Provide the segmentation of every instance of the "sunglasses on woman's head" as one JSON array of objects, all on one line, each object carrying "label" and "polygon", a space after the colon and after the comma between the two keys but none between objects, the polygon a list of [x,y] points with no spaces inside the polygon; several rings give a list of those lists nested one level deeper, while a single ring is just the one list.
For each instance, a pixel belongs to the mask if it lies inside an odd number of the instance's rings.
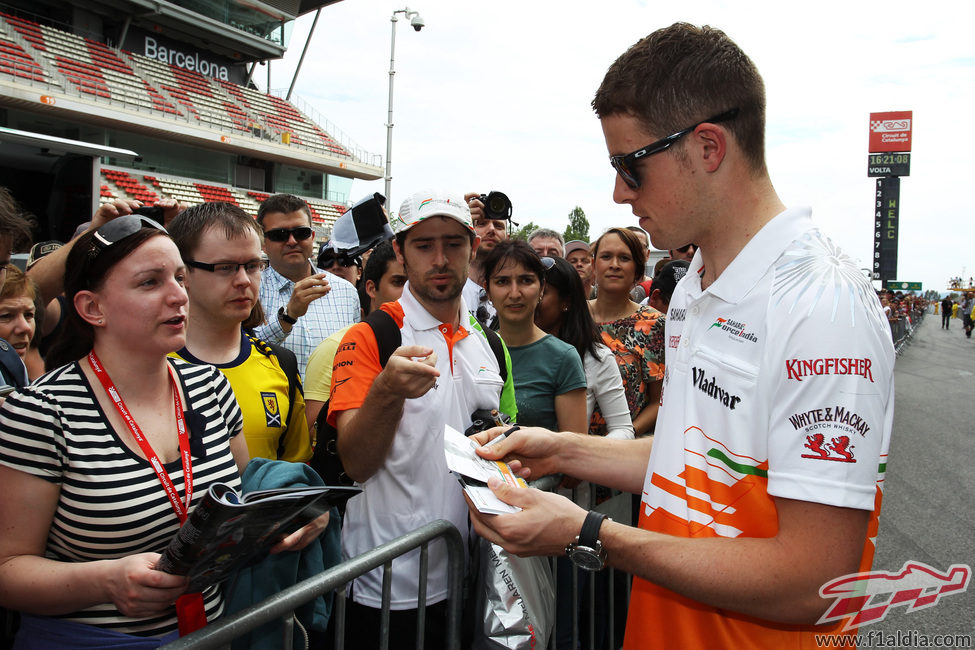
[{"label": "sunglasses on woman's head", "polygon": [[265,231],[264,235],[267,240],[280,243],[287,242],[292,235],[296,241],[304,241],[311,237],[313,233],[312,228],[304,226],[295,228],[278,228]]},{"label": "sunglasses on woman's head", "polygon": [[94,231],[89,252],[89,256],[94,259],[103,251],[111,246],[136,233],[143,228],[149,228],[167,232],[161,224],[145,216],[134,214],[114,219]]}]

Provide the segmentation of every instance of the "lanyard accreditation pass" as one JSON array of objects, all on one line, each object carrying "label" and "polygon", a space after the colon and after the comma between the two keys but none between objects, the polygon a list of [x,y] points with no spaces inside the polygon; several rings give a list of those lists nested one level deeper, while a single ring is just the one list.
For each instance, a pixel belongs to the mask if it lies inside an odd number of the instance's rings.
[{"label": "lanyard accreditation pass", "polygon": [[[88,355],[89,363],[156,473],[182,526],[186,521],[193,491],[192,464],[188,433],[174,370],[170,365],[169,370],[173,391],[179,446],[182,461],[185,489],[185,505],[181,500],[177,491],[162,463],[130,413],[115,386],[93,350]],[[201,593],[185,593],[176,600],[176,607],[180,636],[190,633],[205,626],[207,622]]]},{"label": "lanyard accreditation pass", "polygon": [[190,452],[189,438],[176,380],[173,369],[169,366],[170,378],[172,383],[180,453],[182,460],[185,488],[185,505],[182,501],[166,470],[127,408],[119,393],[93,350],[87,355],[91,367],[112,400],[120,415],[126,423],[164,488],[172,506],[181,524],[186,520],[193,490],[192,463]]}]

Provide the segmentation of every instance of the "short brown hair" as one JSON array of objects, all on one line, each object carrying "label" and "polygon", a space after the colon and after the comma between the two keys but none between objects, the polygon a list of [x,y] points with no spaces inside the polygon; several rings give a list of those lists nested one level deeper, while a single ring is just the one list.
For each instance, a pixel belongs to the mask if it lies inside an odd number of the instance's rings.
[{"label": "short brown hair", "polygon": [[600,118],[615,115],[630,115],[638,119],[647,131],[665,136],[732,109],[738,109],[737,117],[723,124],[734,137],[754,171],[764,171],[765,93],[764,83],[755,65],[723,31],[707,26],[699,27],[685,23],[676,23],[652,33],[633,45],[610,66],[592,102],[593,109]]},{"label": "short brown hair", "polygon": [[[193,206],[179,213],[169,224],[168,231],[177,247],[184,262],[193,258],[205,231],[212,227],[222,230],[227,239],[243,238],[249,230],[255,232],[259,242],[263,243],[264,239],[263,230],[253,218],[237,205],[227,202],[209,202]],[[248,332],[265,323],[266,319],[261,302],[257,301],[247,319],[241,324]]]},{"label": "short brown hair", "polygon": [[199,245],[204,232],[212,227],[222,229],[228,240],[243,237],[249,230],[256,233],[260,242],[264,240],[263,232],[254,219],[238,206],[228,202],[209,202],[192,206],[181,212],[169,223],[167,229],[178,249],[183,260],[192,259]]},{"label": "short brown hair", "polygon": [[634,285],[642,278],[645,273],[645,269],[647,257],[647,250],[637,235],[632,231],[626,228],[613,227],[607,230],[592,244],[592,253],[594,261],[598,256],[598,251],[601,244],[607,235],[613,234],[619,237],[623,243],[627,246],[635,263],[635,275],[632,281]]},{"label": "short brown hair", "polygon": [[267,214],[272,213],[277,213],[288,214],[299,210],[304,211],[308,218],[309,225],[311,225],[311,212],[309,207],[305,201],[298,197],[290,194],[276,194],[269,197],[260,204],[256,220],[263,230],[264,220]]},{"label": "short brown hair", "polygon": [[0,291],[0,301],[14,298],[27,297],[33,300],[38,294],[37,288],[34,282],[23,272],[13,264],[8,264],[6,271],[6,279]]}]

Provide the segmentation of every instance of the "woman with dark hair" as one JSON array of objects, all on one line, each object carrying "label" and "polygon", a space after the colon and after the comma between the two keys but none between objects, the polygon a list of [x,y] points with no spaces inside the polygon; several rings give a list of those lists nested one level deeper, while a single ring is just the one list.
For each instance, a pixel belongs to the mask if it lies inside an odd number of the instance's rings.
[{"label": "woman with dark hair", "polygon": [[543,297],[535,314],[535,324],[548,333],[573,346],[582,360],[587,382],[586,398],[587,406],[587,422],[591,417],[597,403],[606,423],[595,433],[614,438],[629,439],[634,437],[634,431],[619,369],[613,354],[601,341],[600,333],[589,311],[582,281],[574,267],[563,258],[546,258],[541,260],[546,268]]},{"label": "woman with dark hair", "polygon": [[536,253],[524,241],[510,240],[499,243],[484,260],[484,274],[488,295],[497,311],[499,334],[507,346],[511,359],[519,423],[562,431],[586,432],[587,423],[584,397],[586,382],[581,360],[572,346],[547,333],[534,323],[534,314],[541,300],[545,274],[545,268]]},{"label": "woman with dark hair", "polygon": [[[136,214],[115,219],[75,240],[66,262],[64,330],[50,357],[52,364],[64,364],[11,394],[0,410],[0,516],[6,530],[0,538],[0,605],[23,613],[16,647],[155,647],[175,637],[178,622],[175,603],[187,588],[187,579],[152,569],[190,511],[215,481],[240,487],[240,474],[249,457],[241,431],[242,417],[227,380],[212,366],[191,365],[166,356],[185,344],[187,297],[183,285],[184,267],[175,245],[160,224]],[[285,539],[276,549],[303,547],[322,531],[320,519]],[[217,586],[202,593],[202,612],[211,620],[223,611],[223,598]]]},{"label": "woman with dark hair", "polygon": [[[653,434],[659,405],[664,368],[664,315],[648,306],[642,306],[631,300],[630,292],[642,276],[646,261],[646,250],[637,235],[625,228],[610,228],[593,244],[594,272],[598,289],[597,297],[589,302],[591,313],[601,331],[602,340],[615,355],[622,377],[636,437]],[[592,426],[597,430],[606,420],[598,411],[593,415]]]}]

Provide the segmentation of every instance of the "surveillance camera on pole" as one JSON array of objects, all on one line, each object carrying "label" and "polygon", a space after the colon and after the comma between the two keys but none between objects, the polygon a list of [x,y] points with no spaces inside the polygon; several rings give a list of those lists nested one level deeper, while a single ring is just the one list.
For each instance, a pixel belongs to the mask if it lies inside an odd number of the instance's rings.
[{"label": "surveillance camera on pole", "polygon": [[405,18],[411,19],[411,25],[417,33],[425,26],[425,22],[419,13],[407,7],[403,9],[394,11],[391,17],[391,37],[388,102],[387,137],[385,188],[385,195],[387,199],[387,205],[393,206],[391,198],[391,159],[393,116],[393,81],[395,72],[394,63],[395,42],[397,14],[404,14]]}]

